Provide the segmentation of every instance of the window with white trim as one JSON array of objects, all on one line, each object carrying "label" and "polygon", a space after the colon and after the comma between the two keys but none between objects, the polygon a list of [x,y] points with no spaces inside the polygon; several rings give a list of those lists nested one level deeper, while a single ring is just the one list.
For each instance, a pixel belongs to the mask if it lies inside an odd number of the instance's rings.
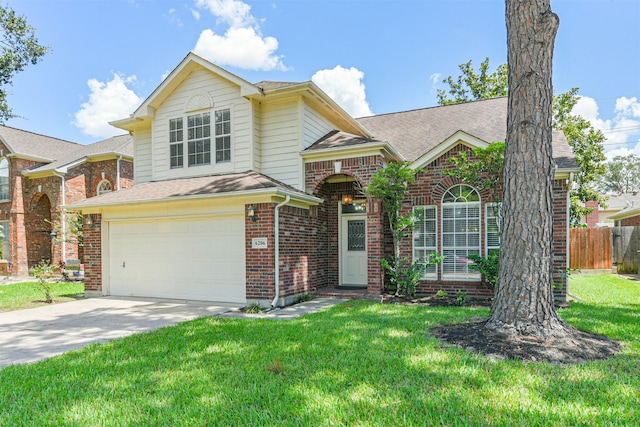
[{"label": "window with white trim", "polygon": [[9,199],[9,161],[5,158],[0,159],[0,200],[4,201]]},{"label": "window with white trim", "polygon": [[100,181],[97,187],[97,195],[108,193],[113,191],[111,182],[109,180],[105,179],[101,181]]},{"label": "window with white trim", "polygon": [[200,113],[187,116],[188,152],[188,166],[207,165],[211,163],[211,138],[210,113]]},{"label": "window with white trim", "polygon": [[479,281],[481,278],[480,273],[468,267],[473,261],[468,257],[473,254],[480,255],[481,211],[480,197],[478,192],[473,188],[467,185],[462,184],[453,186],[444,193],[442,200],[442,254],[443,258],[442,267],[442,280]]},{"label": "window with white trim", "polygon": [[183,118],[177,118],[169,120],[170,130],[169,128],[170,151],[170,166],[172,169],[177,168],[182,168],[184,163],[183,158]]},{"label": "window with white trim", "polygon": [[495,251],[500,249],[501,243],[501,223],[502,219],[501,208],[501,203],[487,203],[485,207],[486,211],[485,215],[486,221],[486,256]]},{"label": "window with white trim", "polygon": [[210,165],[212,161],[212,139],[214,144],[215,163],[226,163],[231,161],[231,117],[230,108],[217,110],[213,113],[214,117],[213,130],[211,120],[211,112],[206,112],[186,115],[186,133],[185,129],[185,117],[180,117],[169,120],[170,169],[184,168],[185,163],[185,155],[187,167],[191,167],[203,165]]},{"label": "window with white trim", "polygon": [[215,112],[215,141],[216,163],[228,162],[231,161],[231,124],[230,109],[223,109]]},{"label": "window with white trim", "polygon": [[[429,256],[437,251],[437,206],[416,206],[413,211],[416,218],[415,227],[413,231],[413,261],[423,260],[427,260]],[[431,265],[424,270],[422,277],[424,279],[437,279],[437,274],[436,265]]]}]

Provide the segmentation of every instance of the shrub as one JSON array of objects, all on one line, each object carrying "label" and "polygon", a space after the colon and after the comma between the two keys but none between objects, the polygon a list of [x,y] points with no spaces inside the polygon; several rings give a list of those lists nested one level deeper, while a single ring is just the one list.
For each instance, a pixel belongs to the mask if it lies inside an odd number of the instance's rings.
[{"label": "shrub", "polygon": [[389,274],[391,284],[396,287],[396,295],[403,295],[409,297],[414,297],[416,292],[416,287],[424,271],[430,266],[441,262],[442,258],[439,254],[435,253],[421,259],[409,262],[407,257],[403,257],[397,262],[381,259],[381,264]]},{"label": "shrub", "polygon": [[468,256],[474,262],[468,267],[479,272],[484,276],[484,279],[488,286],[494,289],[498,277],[499,259],[499,251],[497,250],[490,253],[487,258],[485,258],[474,254]]},{"label": "shrub", "polygon": [[30,275],[38,279],[38,283],[44,294],[46,303],[52,303],[53,301],[51,294],[50,283],[49,285],[48,279],[54,274],[58,267],[50,264],[49,260],[42,260],[40,263],[33,267],[29,271]]}]

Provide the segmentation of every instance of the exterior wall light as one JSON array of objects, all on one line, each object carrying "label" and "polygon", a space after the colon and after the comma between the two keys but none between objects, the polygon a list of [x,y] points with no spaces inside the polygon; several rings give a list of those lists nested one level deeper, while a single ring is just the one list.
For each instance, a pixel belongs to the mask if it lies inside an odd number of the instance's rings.
[{"label": "exterior wall light", "polygon": [[343,194],[342,197],[342,204],[352,204],[353,202],[353,196],[350,194]]},{"label": "exterior wall light", "polygon": [[50,236],[52,240],[55,240],[56,239],[58,234],[57,230],[53,230],[50,232]]},{"label": "exterior wall light", "polygon": [[251,204],[247,209],[247,215],[253,222],[257,221],[257,217],[256,216],[254,207]]},{"label": "exterior wall light", "polygon": [[94,226],[94,222],[91,214],[89,214],[84,222],[84,225],[90,228],[91,228]]}]

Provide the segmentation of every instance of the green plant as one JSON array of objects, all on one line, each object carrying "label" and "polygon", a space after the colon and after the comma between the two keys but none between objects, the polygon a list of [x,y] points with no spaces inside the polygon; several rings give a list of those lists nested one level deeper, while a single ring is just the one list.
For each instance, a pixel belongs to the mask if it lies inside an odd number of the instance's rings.
[{"label": "green plant", "polygon": [[296,299],[296,303],[300,303],[312,300],[315,297],[311,294],[307,293],[299,295]]},{"label": "green plant", "polygon": [[459,289],[459,290],[456,291],[456,302],[459,306],[463,305],[467,298],[467,291]]},{"label": "green plant", "polygon": [[51,293],[51,288],[48,279],[54,274],[58,267],[50,264],[49,260],[42,260],[40,263],[33,267],[29,271],[30,275],[38,279],[38,284],[40,288],[43,292],[45,296],[45,303],[52,303],[53,299]]},{"label": "green plant", "polygon": [[439,254],[434,253],[426,257],[410,262],[407,257],[401,257],[398,262],[394,262],[393,257],[390,261],[386,259],[380,260],[381,264],[388,272],[391,284],[395,287],[397,296],[402,295],[410,297],[414,297],[416,292],[416,287],[425,270],[430,266],[441,262],[442,258]]},{"label": "green plant", "polygon": [[436,297],[440,298],[444,298],[448,296],[448,293],[445,291],[441,289],[436,292]]},{"label": "green plant", "polygon": [[262,308],[260,304],[255,302],[250,304],[246,307],[245,312],[251,314],[256,314],[262,312]]},{"label": "green plant", "polygon": [[468,267],[479,272],[483,275],[484,279],[488,286],[494,289],[498,277],[499,261],[499,250],[493,251],[485,258],[475,254],[469,255],[469,258],[474,262]]},{"label": "green plant", "polygon": [[[562,281],[566,284],[573,273],[574,272],[578,272],[581,270],[578,268],[573,268],[575,269],[558,267],[558,271],[560,276],[563,280]],[[559,290],[563,289],[563,285],[562,283],[558,283],[554,281],[552,284],[554,289]]]}]

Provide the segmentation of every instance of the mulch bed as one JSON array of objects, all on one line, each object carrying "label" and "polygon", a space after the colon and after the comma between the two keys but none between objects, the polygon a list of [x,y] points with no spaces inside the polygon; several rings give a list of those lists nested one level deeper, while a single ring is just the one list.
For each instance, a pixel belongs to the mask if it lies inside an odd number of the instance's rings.
[{"label": "mulch bed", "polygon": [[[622,347],[620,343],[609,338],[583,332],[576,329],[569,325],[565,325],[565,329],[560,337],[552,337],[544,339],[517,334],[507,334],[485,328],[487,319],[476,319],[460,324],[439,325],[429,332],[443,342],[443,347],[457,347],[489,357],[500,359],[512,359],[530,362],[579,363],[609,359],[618,353]],[[443,297],[429,296],[407,299],[390,296],[383,297],[382,302],[387,303],[444,307],[470,306],[481,307],[491,307],[492,298],[468,298],[461,302],[454,296],[447,295]],[[565,304],[555,308],[563,308],[569,305]]]}]

